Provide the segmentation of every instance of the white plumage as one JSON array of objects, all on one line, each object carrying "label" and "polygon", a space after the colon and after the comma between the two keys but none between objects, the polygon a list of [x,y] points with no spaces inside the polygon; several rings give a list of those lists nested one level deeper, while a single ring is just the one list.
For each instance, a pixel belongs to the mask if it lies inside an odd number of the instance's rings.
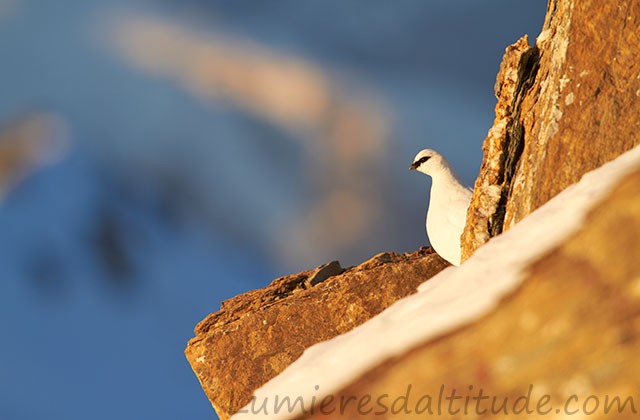
[{"label": "white plumage", "polygon": [[432,182],[429,206],[426,221],[426,229],[431,245],[440,256],[454,265],[459,265],[461,261],[461,253],[460,238],[463,232],[466,221],[467,210],[471,201],[472,191],[461,184],[459,178],[447,160],[437,152],[429,149],[424,149],[417,154],[410,168],[431,176]]}]

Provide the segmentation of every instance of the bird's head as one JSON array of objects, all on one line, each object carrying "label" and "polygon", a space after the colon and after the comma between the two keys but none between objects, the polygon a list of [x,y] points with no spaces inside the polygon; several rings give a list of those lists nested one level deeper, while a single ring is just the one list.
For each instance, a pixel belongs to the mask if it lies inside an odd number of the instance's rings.
[{"label": "bird's head", "polygon": [[413,162],[408,169],[412,170],[416,170],[423,173],[427,175],[433,176],[434,172],[441,170],[443,166],[448,167],[448,164],[442,155],[435,151],[430,149],[424,149],[418,153],[415,157]]}]

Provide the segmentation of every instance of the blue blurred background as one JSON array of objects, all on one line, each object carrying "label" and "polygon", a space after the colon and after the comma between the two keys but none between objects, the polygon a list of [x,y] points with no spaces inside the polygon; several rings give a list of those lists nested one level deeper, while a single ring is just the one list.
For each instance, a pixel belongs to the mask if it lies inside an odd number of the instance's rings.
[{"label": "blue blurred background", "polygon": [[481,164],[481,144],[493,120],[493,85],[505,47],[527,33],[534,38],[541,28],[546,7],[544,0],[395,0],[256,1],[155,0],[0,0],[0,419],[211,419],[215,415],[182,353],[196,323],[231,296],[267,284],[272,278],[338,259],[345,265],[353,265],[381,251],[410,251],[426,244],[424,218],[429,179],[406,170],[419,148],[434,147],[449,157],[465,182],[471,186]]}]

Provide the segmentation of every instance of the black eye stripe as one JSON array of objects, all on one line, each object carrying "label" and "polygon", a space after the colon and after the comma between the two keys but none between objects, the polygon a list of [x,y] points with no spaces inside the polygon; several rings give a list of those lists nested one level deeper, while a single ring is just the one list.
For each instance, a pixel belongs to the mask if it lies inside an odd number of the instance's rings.
[{"label": "black eye stripe", "polygon": [[427,156],[423,157],[416,162],[416,166],[419,166],[425,162],[430,159],[431,156]]}]

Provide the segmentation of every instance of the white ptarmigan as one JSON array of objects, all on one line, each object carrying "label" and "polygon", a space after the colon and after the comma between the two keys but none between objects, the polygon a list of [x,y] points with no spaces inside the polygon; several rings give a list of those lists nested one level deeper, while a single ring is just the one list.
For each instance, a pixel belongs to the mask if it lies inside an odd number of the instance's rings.
[{"label": "white ptarmigan", "polygon": [[409,168],[431,176],[432,182],[429,205],[426,221],[426,230],[431,245],[440,256],[452,264],[458,266],[461,261],[461,237],[465,225],[467,212],[472,196],[472,190],[462,185],[457,175],[447,160],[435,150],[425,149],[417,154],[413,162]]}]

